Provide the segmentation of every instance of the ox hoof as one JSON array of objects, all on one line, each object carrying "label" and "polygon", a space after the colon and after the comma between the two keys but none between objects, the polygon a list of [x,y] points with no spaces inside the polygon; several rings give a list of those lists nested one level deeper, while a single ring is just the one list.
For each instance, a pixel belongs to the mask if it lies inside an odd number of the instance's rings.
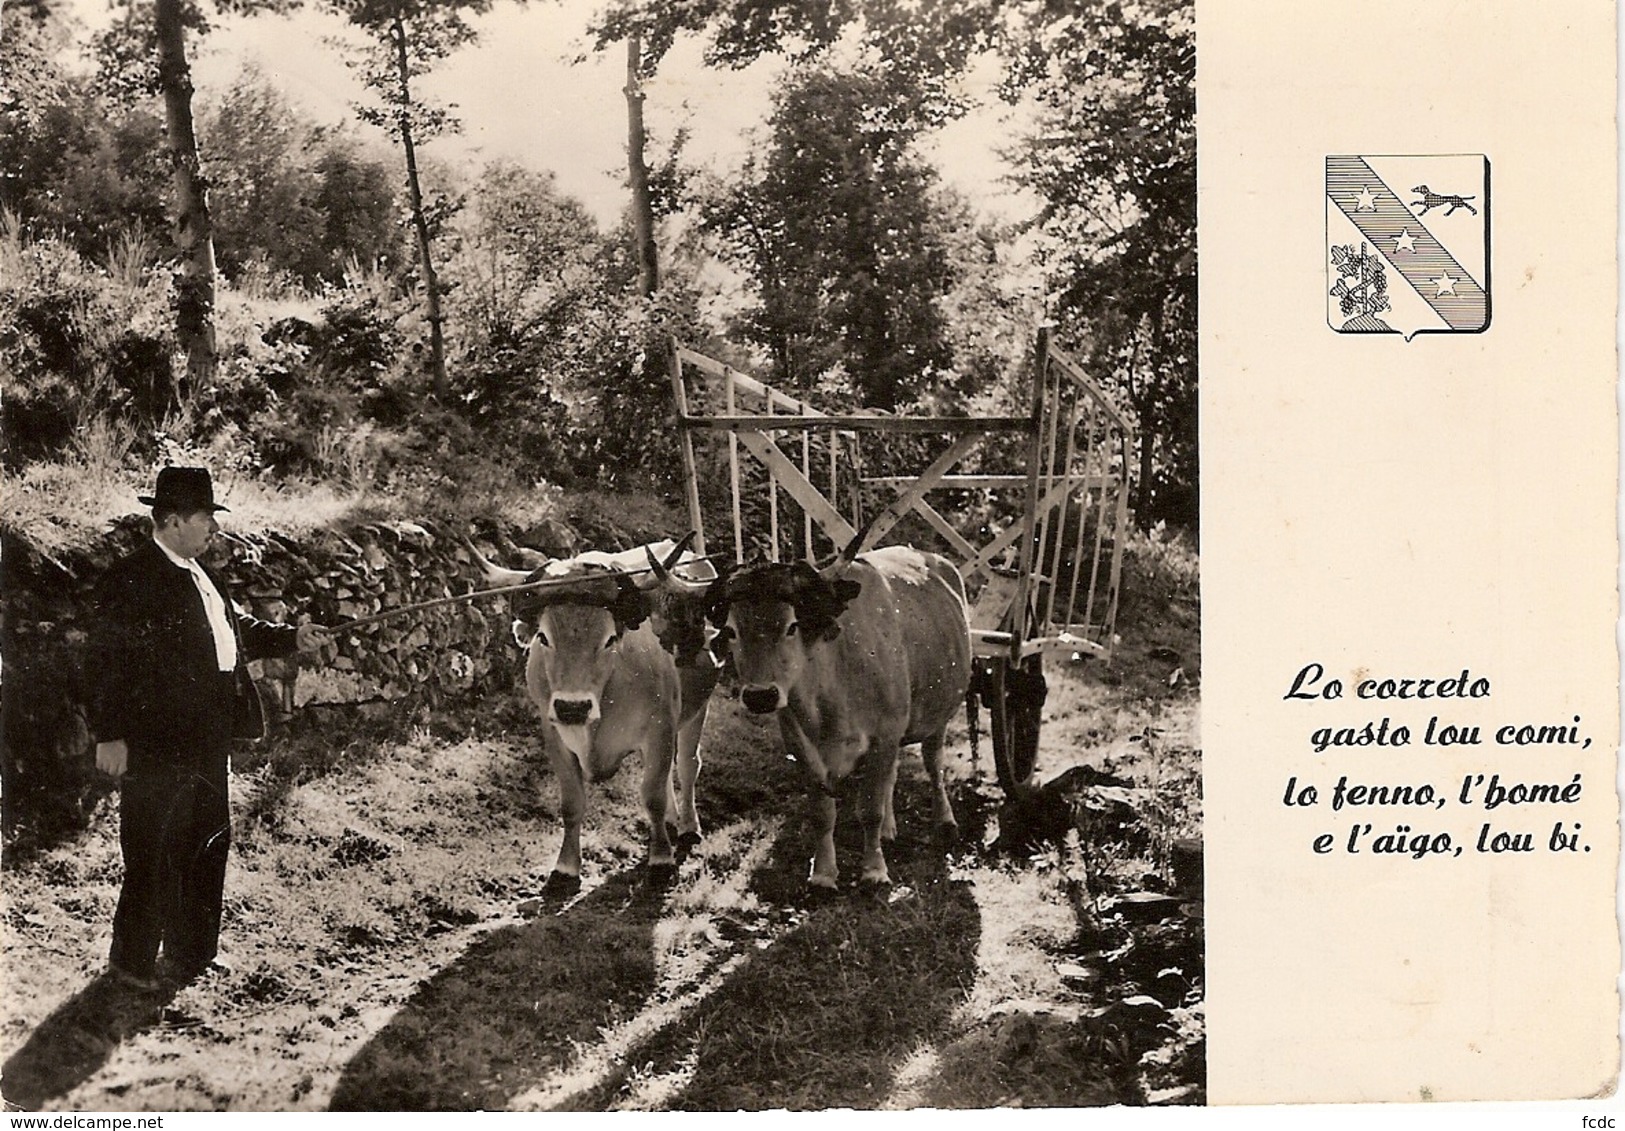
[{"label": "ox hoof", "polygon": [[650,863],[647,867],[645,877],[645,887],[652,891],[662,891],[668,888],[674,883],[678,871],[676,863]]},{"label": "ox hoof", "polygon": [[578,894],[581,888],[581,879],[579,875],[570,875],[556,870],[551,872],[542,889],[544,899],[555,900],[568,898]]},{"label": "ox hoof", "polygon": [[935,835],[939,844],[950,845],[957,843],[960,835],[960,829],[955,821],[949,820],[935,823]]},{"label": "ox hoof", "polygon": [[672,844],[676,862],[680,864],[687,860],[693,849],[701,843],[702,839],[698,831],[678,832],[674,826],[668,826],[668,834]]},{"label": "ox hoof", "polygon": [[892,884],[889,878],[871,878],[865,877],[857,884],[857,893],[862,898],[879,902],[888,902],[888,896],[892,889]]},{"label": "ox hoof", "polygon": [[840,895],[838,887],[833,883],[819,883],[810,881],[806,887],[803,901],[806,906],[815,908],[825,906],[837,900]]}]

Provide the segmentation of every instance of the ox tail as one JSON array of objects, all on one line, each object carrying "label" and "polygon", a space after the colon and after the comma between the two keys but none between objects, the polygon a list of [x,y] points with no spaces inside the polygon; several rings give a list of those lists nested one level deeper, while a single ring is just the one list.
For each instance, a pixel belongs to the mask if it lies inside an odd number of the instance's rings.
[{"label": "ox tail", "polygon": [[967,685],[965,696],[966,715],[971,755],[973,780],[980,780],[981,775],[980,760],[980,690],[978,676],[980,668],[973,661],[971,678]]}]

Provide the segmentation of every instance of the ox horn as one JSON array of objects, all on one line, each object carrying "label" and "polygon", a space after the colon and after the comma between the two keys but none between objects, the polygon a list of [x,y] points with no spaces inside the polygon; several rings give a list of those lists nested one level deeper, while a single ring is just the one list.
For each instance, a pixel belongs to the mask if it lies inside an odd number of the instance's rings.
[{"label": "ox horn", "polygon": [[702,591],[709,587],[710,581],[698,582],[677,576],[672,572],[696,537],[698,532],[692,530],[678,541],[663,563],[657,559],[649,546],[644,547],[650,570],[655,582],[660,585],[674,585],[687,590]]},{"label": "ox horn", "polygon": [[502,586],[522,583],[529,579],[532,571],[511,569],[496,565],[484,556],[469,538],[459,535],[459,540],[464,548],[472,555],[488,586]]},{"label": "ox horn", "polygon": [[818,571],[819,575],[826,580],[832,581],[843,575],[850,567],[864,547],[865,542],[876,519],[871,517],[858,531],[833,561]]}]

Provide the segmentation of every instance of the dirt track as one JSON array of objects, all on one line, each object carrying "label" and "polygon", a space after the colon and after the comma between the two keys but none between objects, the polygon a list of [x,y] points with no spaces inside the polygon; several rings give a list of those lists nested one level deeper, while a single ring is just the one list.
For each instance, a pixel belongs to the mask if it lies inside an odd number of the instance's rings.
[{"label": "dirt track", "polygon": [[[730,1109],[1202,1102],[1200,909],[1150,893],[1162,912],[1148,917],[1110,897],[1155,883],[1157,844],[1199,822],[1194,698],[1180,690],[1157,703],[1062,674],[1053,679],[1045,741],[1048,774],[1070,761],[1114,770],[1133,785],[1145,828],[1088,825],[1083,842],[1014,862],[988,856],[997,791],[974,776],[963,731],[950,739],[962,841],[949,855],[930,840],[925,780],[916,755],[905,752],[889,894],[807,902],[802,782],[771,730],[720,701],[707,734],[699,803],[708,834],[665,893],[645,890],[634,772],[595,789],[583,842],[588,884],[566,908],[538,905],[557,842],[556,796],[521,712],[506,704],[477,737],[449,738],[425,731],[377,750],[333,756],[330,771],[306,779],[266,766],[236,778],[236,831],[224,943],[233,968],[175,992],[133,997],[100,981],[118,873],[115,812],[107,802],[87,834],[12,867],[3,932],[7,990],[1,1035],[8,1105],[79,1110],[287,1109]],[[845,805],[838,838],[845,873],[855,866],[856,827]]]}]

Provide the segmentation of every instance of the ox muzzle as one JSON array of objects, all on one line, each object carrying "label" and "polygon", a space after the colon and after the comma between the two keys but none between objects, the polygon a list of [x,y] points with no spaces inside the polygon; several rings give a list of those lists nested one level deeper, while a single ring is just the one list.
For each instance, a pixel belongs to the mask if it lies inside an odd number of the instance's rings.
[{"label": "ox muzzle", "polygon": [[556,695],[551,698],[549,716],[551,722],[566,726],[581,726],[600,719],[600,708],[596,697],[584,698],[575,698]]},{"label": "ox muzzle", "polygon": [[741,689],[740,698],[747,711],[756,714],[769,714],[777,711],[786,706],[786,698],[781,688],[776,685],[746,686]]}]

